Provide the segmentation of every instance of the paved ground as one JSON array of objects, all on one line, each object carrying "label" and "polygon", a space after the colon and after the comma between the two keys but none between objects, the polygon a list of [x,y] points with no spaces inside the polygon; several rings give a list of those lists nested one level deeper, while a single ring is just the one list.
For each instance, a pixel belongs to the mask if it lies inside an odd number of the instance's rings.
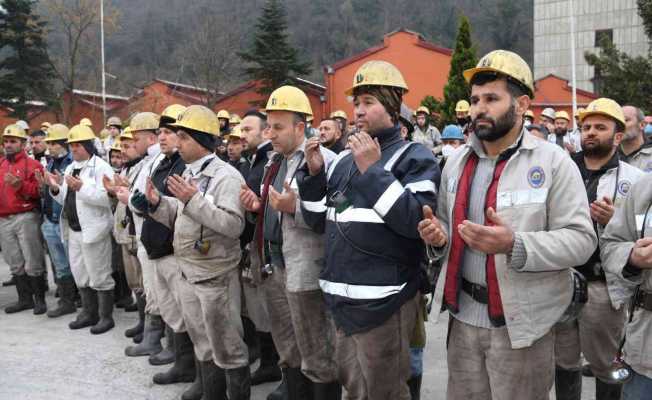
[{"label": "paved ground", "polygon": [[[189,384],[162,386],[152,384],[151,378],[154,373],[165,370],[168,366],[154,367],[149,365],[146,357],[132,359],[123,355],[124,348],[131,342],[122,335],[125,329],[135,324],[137,313],[128,313],[120,310],[115,313],[116,328],[103,335],[91,335],[88,330],[72,331],[66,326],[75,316],[66,316],[56,319],[32,315],[31,310],[11,315],[0,312],[0,399],[25,400],[71,400],[82,399],[105,400],[139,400],[146,399],[167,400],[177,399]],[[422,398],[429,400],[444,400],[447,376],[444,344],[445,332],[445,322],[436,324],[428,323],[428,344],[425,355],[425,372],[423,382]],[[276,383],[252,387],[252,400],[263,400],[269,392],[275,388]],[[14,287],[0,288],[0,310],[16,299]],[[593,383],[585,378],[584,399],[593,399]],[[9,278],[8,266],[0,259],[0,280],[4,281]],[[47,300],[52,307],[55,301],[50,290]]]}]

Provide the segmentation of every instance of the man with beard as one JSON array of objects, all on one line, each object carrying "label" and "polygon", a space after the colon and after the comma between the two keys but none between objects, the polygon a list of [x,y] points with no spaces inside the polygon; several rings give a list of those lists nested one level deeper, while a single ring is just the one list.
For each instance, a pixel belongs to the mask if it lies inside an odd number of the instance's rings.
[{"label": "man with beard", "polygon": [[625,133],[619,148],[620,159],[640,169],[645,172],[652,172],[652,141],[646,141],[644,134],[645,123],[644,120],[644,113],[637,107],[627,105],[622,107],[625,118]]},{"label": "man with beard", "polygon": [[456,104],[455,109],[457,125],[461,128],[463,132],[466,130],[468,125],[470,121],[469,114],[469,110],[470,106],[467,100],[459,100]]},{"label": "man with beard", "polygon": [[319,126],[319,139],[322,146],[328,149],[337,154],[344,150],[344,146],[341,141],[342,133],[340,125],[336,120],[330,118],[322,120]]},{"label": "man with beard", "polygon": [[430,124],[428,119],[430,115],[428,108],[424,106],[419,106],[416,111],[416,124],[414,128],[414,132],[412,134],[412,140],[417,143],[421,143],[432,151],[436,155],[440,154],[442,146],[440,133],[438,129]]},{"label": "man with beard", "polygon": [[[619,288],[608,280],[602,267],[599,246],[587,261],[575,268],[588,280],[588,301],[577,320],[558,324],[555,329],[556,391],[558,400],[579,400],[581,396],[581,352],[589,363],[596,380],[596,399],[601,400],[620,399],[621,386],[611,380],[612,359],[617,354],[625,323],[627,298]],[[580,116],[583,151],[572,156],[581,173],[590,205],[590,212],[596,235],[600,237],[615,211],[626,197],[632,185],[643,176],[642,171],[620,160],[617,151],[625,132],[625,119],[622,108],[612,99],[601,98],[592,102]]]},{"label": "man with beard", "polygon": [[505,50],[495,50],[481,58],[477,66],[463,73],[471,88],[471,114],[473,131],[468,144],[450,156],[444,169],[436,216],[426,207],[418,229],[434,262],[443,258],[443,266],[436,286],[433,309],[439,310],[442,304],[451,314],[448,341],[448,400],[462,400],[480,398],[546,400],[553,383],[554,338],[552,328],[570,306],[573,296],[573,275],[570,268],[585,262],[597,245],[578,168],[562,149],[535,138],[523,127],[523,117],[534,96],[534,85],[531,69],[519,55]]},{"label": "man with beard", "polygon": [[539,117],[539,123],[547,128],[549,132],[554,132],[554,128],[555,128],[554,124],[555,116],[555,110],[549,107],[544,109],[541,113]]},{"label": "man with beard", "polygon": [[570,122],[570,117],[566,111],[559,111],[555,113],[555,117],[553,125],[554,129],[553,133],[548,136],[548,140],[562,148],[566,149],[569,153],[573,154],[581,148],[579,137],[569,130]]}]

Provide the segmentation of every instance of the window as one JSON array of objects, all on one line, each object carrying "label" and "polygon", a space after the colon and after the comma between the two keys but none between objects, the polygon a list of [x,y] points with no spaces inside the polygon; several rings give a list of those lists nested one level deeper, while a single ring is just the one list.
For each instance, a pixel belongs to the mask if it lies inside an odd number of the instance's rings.
[{"label": "window", "polygon": [[595,42],[594,46],[599,47],[603,40],[607,40],[609,44],[613,44],[613,29],[606,29],[604,30],[597,30],[595,33]]}]

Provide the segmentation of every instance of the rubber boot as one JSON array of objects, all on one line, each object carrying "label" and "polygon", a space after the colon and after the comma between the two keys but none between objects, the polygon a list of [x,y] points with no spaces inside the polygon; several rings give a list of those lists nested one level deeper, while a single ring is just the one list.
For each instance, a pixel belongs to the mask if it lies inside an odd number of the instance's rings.
[{"label": "rubber boot", "polygon": [[76,308],[74,299],[75,291],[74,280],[72,276],[67,276],[59,279],[57,284],[60,295],[57,308],[54,309],[47,312],[47,316],[51,318],[55,318],[76,312]]},{"label": "rubber boot", "polygon": [[258,385],[263,383],[279,381],[282,379],[282,375],[280,367],[278,365],[279,357],[275,348],[271,334],[267,332],[256,332],[259,338],[260,348],[260,365],[251,376],[251,385],[253,386]]},{"label": "rubber boot", "polygon": [[195,378],[192,385],[181,395],[181,400],[201,400],[203,395],[203,388],[202,379],[201,366],[199,362],[193,354],[194,361],[195,367]]},{"label": "rubber boot", "polygon": [[590,364],[584,364],[582,367],[582,376],[587,377],[594,377],[593,371],[592,370]]},{"label": "rubber boot", "polygon": [[288,393],[287,400],[309,400],[313,398],[312,382],[302,373],[300,368],[287,368],[287,383]]},{"label": "rubber boot", "polygon": [[[200,362],[200,365],[202,377],[202,387],[203,395],[202,399],[211,400],[227,400],[227,388],[226,375],[224,370],[216,365],[212,360]],[[234,400],[233,398],[228,400]]]},{"label": "rubber boot", "polygon": [[597,378],[596,379],[596,400],[620,400],[622,395],[622,384],[618,383],[617,384],[611,383],[606,383]]},{"label": "rubber boot", "polygon": [[[408,381],[407,383],[409,388],[411,399],[412,400],[420,400],[420,395],[422,379],[422,375],[416,375],[418,376],[411,377]],[[315,400],[320,399],[319,397],[315,396]]]},{"label": "rubber boot", "polygon": [[116,302],[115,303],[115,307],[125,309],[130,306],[134,303],[132,292],[128,285],[126,279],[126,275],[121,271],[115,271],[112,275],[116,284],[114,290]]},{"label": "rubber boot", "polygon": [[33,296],[34,296],[34,304],[33,315],[39,315],[47,313],[47,306],[45,300],[45,295],[47,288],[45,278],[42,274],[37,276],[30,276],[28,277]]},{"label": "rubber boot", "polygon": [[287,376],[286,370],[284,370],[283,377],[281,382],[277,388],[267,396],[266,400],[284,400],[288,399],[288,391],[287,380],[286,376]]},{"label": "rubber boot", "polygon": [[21,275],[14,275],[15,281],[16,290],[18,295],[18,301],[10,305],[5,308],[5,313],[10,314],[34,308],[35,306],[34,302],[33,295],[29,279],[29,277],[25,274]]},{"label": "rubber boot", "polygon": [[143,339],[141,343],[135,346],[130,346],[125,349],[125,354],[130,357],[147,356],[155,354],[162,350],[161,341],[163,334],[163,323],[162,318],[158,315],[146,314],[145,321],[145,325],[143,335]]},{"label": "rubber boot", "polygon": [[138,344],[140,344],[142,342],[143,338],[143,332],[140,332],[132,338],[133,343]]},{"label": "rubber boot", "polygon": [[582,391],[582,373],[581,369],[571,370],[564,369],[557,366],[555,372],[555,382],[556,400],[580,400]]},{"label": "rubber boot", "polygon": [[251,393],[250,386],[250,370],[248,366],[238,368],[225,370],[227,386],[228,398],[230,400],[250,400]]},{"label": "rubber boot", "polygon": [[[314,400],[340,400],[342,395],[342,389],[341,385],[337,382],[330,382],[328,383],[312,383],[313,388]],[[419,391],[420,389],[421,376],[418,376],[419,382]],[[420,398],[412,396],[412,400],[417,400]],[[417,396],[419,396],[419,392],[417,392]]]},{"label": "rubber boot", "polygon": [[[174,343],[175,335],[172,329],[166,324],[165,327],[165,333],[166,345],[161,352],[150,356],[148,360],[150,364],[155,366],[164,365],[170,364],[175,362],[175,350],[176,348]],[[187,382],[191,382],[191,380]]]},{"label": "rubber boot", "polygon": [[187,332],[173,333],[170,328],[170,332],[165,334],[170,336],[174,335],[174,339],[170,340],[174,346],[173,354],[175,354],[174,364],[168,371],[154,375],[153,383],[162,385],[183,382],[194,382],[196,373],[195,368],[193,345]]},{"label": "rubber boot", "polygon": [[100,319],[98,323],[92,327],[91,326],[90,332],[93,334],[101,334],[106,332],[113,328],[115,324],[112,316],[114,304],[114,293],[112,289],[110,290],[98,291],[99,309],[99,313]]},{"label": "rubber boot", "polygon": [[261,354],[261,350],[260,346],[259,337],[256,331],[255,326],[251,320],[247,317],[241,316],[242,323],[244,336],[243,339],[248,346],[249,364],[253,364],[256,360],[260,358]]},{"label": "rubber boot", "polygon": [[138,311],[139,313],[139,319],[138,323],[134,327],[127,329],[124,333],[126,337],[131,338],[143,332],[145,320],[145,315],[146,299],[144,294],[136,294]]},{"label": "rubber boot", "polygon": [[98,307],[98,300],[97,293],[94,289],[87,287],[78,289],[82,300],[82,309],[75,320],[69,323],[69,328],[75,330],[93,326],[99,322]]},{"label": "rubber boot", "polygon": [[16,275],[11,274],[13,275],[12,276],[9,280],[2,282],[2,287],[5,287],[12,286],[16,285]]}]

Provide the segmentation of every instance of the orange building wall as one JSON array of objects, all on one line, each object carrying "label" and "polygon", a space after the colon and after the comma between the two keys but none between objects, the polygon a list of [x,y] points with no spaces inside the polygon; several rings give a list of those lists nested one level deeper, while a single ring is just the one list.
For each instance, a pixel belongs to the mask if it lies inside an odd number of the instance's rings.
[{"label": "orange building wall", "polygon": [[[553,75],[549,75],[540,79],[535,82],[535,97],[530,108],[535,115],[535,121],[539,122],[539,115],[546,107],[551,107],[558,111],[565,111],[572,116],[572,89],[567,80]],[[577,107],[585,107],[592,101],[598,97],[596,94],[582,90],[577,89],[576,95],[577,103]]]},{"label": "orange building wall", "polygon": [[133,96],[130,100],[127,114],[132,114],[138,112],[153,112],[159,114],[168,106],[174,104],[179,104],[186,106],[199,103],[179,94],[167,85],[157,81],[153,81],[144,87],[141,92]]}]

